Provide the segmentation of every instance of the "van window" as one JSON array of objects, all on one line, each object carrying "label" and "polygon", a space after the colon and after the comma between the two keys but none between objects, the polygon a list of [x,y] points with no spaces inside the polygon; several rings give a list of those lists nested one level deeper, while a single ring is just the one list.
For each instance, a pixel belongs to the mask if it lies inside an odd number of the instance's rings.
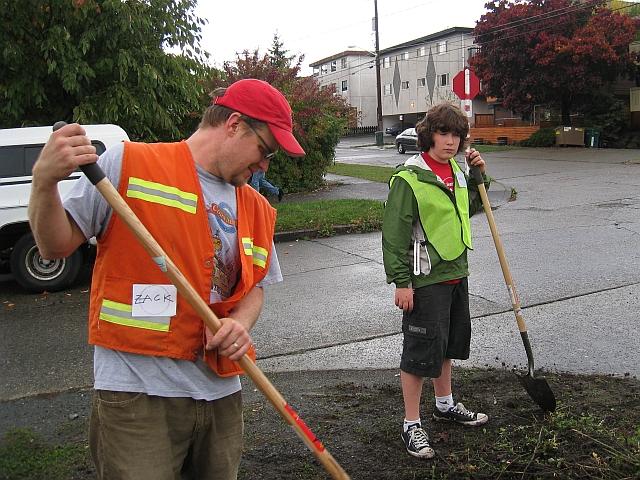
[{"label": "van window", "polygon": [[[0,147],[0,178],[23,176],[31,176],[33,167],[44,145],[44,144],[38,145],[26,145],[4,146]],[[96,148],[96,154],[101,155],[107,149],[101,141],[92,141],[92,145]]]},{"label": "van window", "polygon": [[19,176],[23,176],[24,168],[24,147],[20,146],[4,146],[0,148],[0,178]]},{"label": "van window", "polygon": [[24,162],[24,175],[31,175],[33,166],[35,163],[44,145],[38,146],[32,146],[24,147],[24,153],[25,157]]}]

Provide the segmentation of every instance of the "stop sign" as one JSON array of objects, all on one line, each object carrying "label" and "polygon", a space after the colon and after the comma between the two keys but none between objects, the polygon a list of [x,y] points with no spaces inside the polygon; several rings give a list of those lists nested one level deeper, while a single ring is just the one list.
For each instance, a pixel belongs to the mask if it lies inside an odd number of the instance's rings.
[{"label": "stop sign", "polygon": [[459,98],[463,100],[476,98],[480,90],[480,80],[470,68],[466,68],[457,74],[456,74],[452,82],[452,90]]}]

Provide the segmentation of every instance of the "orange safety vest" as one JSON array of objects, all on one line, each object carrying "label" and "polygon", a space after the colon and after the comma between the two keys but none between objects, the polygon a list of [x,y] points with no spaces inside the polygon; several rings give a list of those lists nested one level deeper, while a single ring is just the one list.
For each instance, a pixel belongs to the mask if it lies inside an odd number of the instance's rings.
[{"label": "orange safety vest", "polygon": [[[162,259],[152,259],[119,216],[114,214],[100,239],[93,274],[89,318],[89,343],[120,351],[194,361],[203,350],[205,338],[203,322],[183,297],[178,294],[176,315],[172,317],[132,317],[133,284],[170,284],[169,280],[159,267]],[[194,162],[186,142],[161,144],[147,144],[126,142],[124,150],[119,192],[165,252],[204,300],[209,303],[214,266],[214,246],[203,197]],[[237,232],[241,265],[240,278],[231,296],[224,301],[210,305],[218,317],[227,317],[234,307],[268,272],[277,211],[258,192],[246,185],[236,188],[237,210]],[[218,376],[230,376],[243,373],[238,364],[214,351],[205,351],[204,359]],[[249,353],[255,361],[255,349]]]}]

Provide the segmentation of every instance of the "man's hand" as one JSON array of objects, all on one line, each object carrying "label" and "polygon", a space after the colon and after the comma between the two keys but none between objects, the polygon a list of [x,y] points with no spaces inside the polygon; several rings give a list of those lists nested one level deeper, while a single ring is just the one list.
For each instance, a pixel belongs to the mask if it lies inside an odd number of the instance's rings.
[{"label": "man's hand", "polygon": [[87,136],[85,130],[78,123],[67,125],[52,133],[33,168],[33,183],[35,187],[49,188],[54,186],[60,181],[66,178],[81,165],[97,162],[96,150]]},{"label": "man's hand", "polygon": [[481,156],[480,152],[472,148],[465,152],[465,156],[468,166],[477,166],[480,170],[481,173],[485,173],[485,162]]},{"label": "man's hand", "polygon": [[252,344],[251,338],[247,330],[242,324],[230,317],[220,318],[222,326],[214,335],[209,328],[205,328],[206,341],[205,350],[212,350],[217,348],[219,353],[233,361],[237,361],[248,351]]},{"label": "man's hand", "polygon": [[413,307],[413,297],[414,293],[413,288],[409,287],[410,288],[396,288],[395,293],[395,305],[404,311],[412,311]]}]

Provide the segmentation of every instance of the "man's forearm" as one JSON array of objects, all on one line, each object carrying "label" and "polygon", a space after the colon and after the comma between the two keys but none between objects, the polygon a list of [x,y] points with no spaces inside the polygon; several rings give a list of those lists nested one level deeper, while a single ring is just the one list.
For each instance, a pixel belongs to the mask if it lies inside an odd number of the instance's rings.
[{"label": "man's forearm", "polygon": [[29,202],[28,213],[30,225],[42,257],[50,259],[57,258],[63,258],[71,254],[86,239],[75,223],[68,215],[63,207],[56,184],[52,185],[40,186],[34,179]]},{"label": "man's forearm", "polygon": [[262,310],[264,299],[264,293],[262,287],[254,287],[243,299],[239,301],[229,315],[231,317],[244,326],[249,332],[255,324]]}]

